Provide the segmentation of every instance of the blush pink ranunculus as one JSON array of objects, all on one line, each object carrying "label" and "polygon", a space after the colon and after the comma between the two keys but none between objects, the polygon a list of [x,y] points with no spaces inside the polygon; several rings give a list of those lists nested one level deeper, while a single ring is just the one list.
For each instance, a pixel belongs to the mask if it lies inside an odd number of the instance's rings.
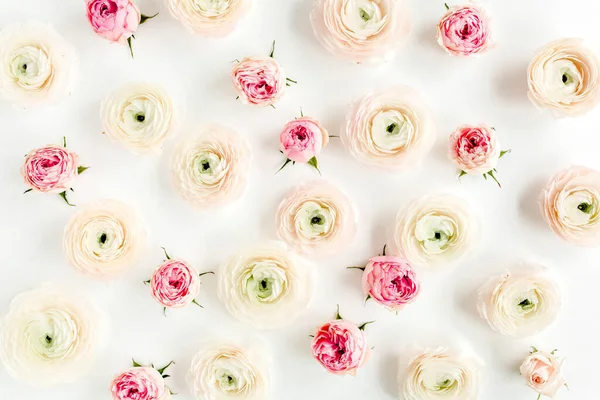
[{"label": "blush pink ranunculus", "polygon": [[367,361],[370,350],[367,344],[367,338],[365,333],[356,324],[340,319],[329,322],[318,328],[317,332],[314,336],[312,343],[312,351],[315,358],[322,366],[330,372],[336,374],[346,374],[355,375],[357,369]]},{"label": "blush pink ranunculus", "polygon": [[285,157],[293,161],[304,163],[317,156],[320,152],[327,144],[329,140],[329,135],[327,131],[319,122],[312,118],[308,117],[302,117],[287,123],[280,135],[280,147]]},{"label": "blush pink ranunculus", "polygon": [[482,124],[477,126],[465,125],[460,127],[450,135],[449,144],[449,158],[456,163],[459,168],[467,174],[485,174],[493,170],[496,166],[501,153],[495,131],[490,127]]},{"label": "blush pink ranunculus", "polygon": [[520,373],[525,379],[527,385],[538,393],[549,397],[554,398],[559,389],[567,383],[562,373],[563,359],[560,359],[552,353],[534,350],[524,361],[520,367]]},{"label": "blush pink ranunculus", "polygon": [[408,262],[400,257],[392,256],[378,256],[370,259],[365,268],[362,279],[362,284],[363,292],[380,304],[392,310],[398,310],[413,302],[420,292],[421,287],[416,274]]},{"label": "blush pink ranunculus", "polygon": [[270,106],[277,102],[283,93],[286,83],[286,77],[283,69],[279,63],[272,57],[249,57],[242,60],[235,65],[232,70],[231,75],[234,87],[238,93],[240,100],[246,104],[261,106]]},{"label": "blush pink ranunculus", "polygon": [[152,295],[157,302],[166,307],[175,308],[180,308],[189,304],[198,296],[200,288],[200,278],[198,272],[184,260],[169,259],[158,267],[151,277],[150,284]]},{"label": "blush pink ranunculus", "polygon": [[116,377],[112,382],[111,387],[112,396],[114,400],[165,400],[169,398],[169,391],[165,386],[164,380],[161,374],[153,368],[141,367],[134,367]]},{"label": "blush pink ranunculus", "polygon": [[87,17],[95,33],[104,38],[112,42],[117,42],[124,45],[127,41],[136,31],[141,21],[141,13],[136,3],[132,0],[87,0],[86,8],[87,10]]},{"label": "blush pink ranunculus", "polygon": [[451,55],[464,56],[470,56],[486,51],[492,44],[489,18],[486,13],[482,8],[471,5],[459,6],[451,7],[443,17],[437,27],[437,38],[439,45]]},{"label": "blush pink ranunculus", "polygon": [[59,193],[71,188],[72,183],[78,174],[79,158],[77,154],[69,151],[64,147],[56,145],[49,145],[44,147],[34,150],[27,155],[21,170],[23,176],[26,184],[36,191],[50,193]]}]

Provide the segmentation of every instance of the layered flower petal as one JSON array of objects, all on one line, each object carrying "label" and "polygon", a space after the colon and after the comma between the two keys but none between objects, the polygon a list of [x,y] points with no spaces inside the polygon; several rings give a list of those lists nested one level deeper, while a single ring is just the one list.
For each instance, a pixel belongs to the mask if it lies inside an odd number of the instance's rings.
[{"label": "layered flower petal", "polygon": [[315,359],[327,370],[332,373],[342,375],[346,374],[355,375],[358,368],[365,364],[369,357],[370,349],[367,344],[367,337],[364,331],[355,324],[342,319],[338,319],[329,322],[319,327],[312,341],[312,352]]},{"label": "layered flower petal", "polygon": [[79,161],[79,157],[76,153],[68,151],[64,146],[49,145],[44,147],[34,150],[27,154],[21,172],[26,184],[32,189],[39,192],[52,193],[59,193],[71,188],[74,181],[78,174]]},{"label": "layered flower petal", "polygon": [[112,42],[116,42],[124,45],[127,41],[136,31],[141,21],[141,13],[134,0],[86,0],[86,8],[88,21],[96,34]]},{"label": "layered flower petal", "polygon": [[442,18],[437,28],[437,40],[439,45],[451,55],[462,56],[469,56],[485,52],[492,44],[489,18],[483,8],[471,5],[451,7]]},{"label": "layered flower petal", "polygon": [[164,378],[156,369],[147,367],[134,367],[114,378],[111,384],[111,393],[114,400],[167,400],[171,398],[170,391],[165,385]]},{"label": "layered flower petal", "polygon": [[553,352],[551,353],[534,350],[523,362],[520,367],[520,372],[526,381],[527,385],[538,393],[549,397],[553,399],[560,388],[566,384],[566,380],[563,374],[563,367],[564,359],[556,356]]},{"label": "layered flower petal", "polygon": [[236,24],[245,14],[251,3],[251,0],[165,0],[166,5],[172,16],[180,21],[190,32],[208,36],[223,36],[228,34],[234,29]]},{"label": "layered flower petal", "polygon": [[287,159],[297,162],[306,163],[314,157],[317,157],[321,151],[329,143],[329,135],[326,129],[316,120],[310,117],[301,117],[289,122],[284,128],[280,135],[280,147],[282,152]]},{"label": "layered flower petal", "polygon": [[235,64],[231,72],[231,77],[233,85],[241,101],[245,104],[260,106],[271,106],[275,104],[282,95],[286,86],[286,76],[283,67],[272,57],[247,57]]},{"label": "layered flower petal", "polygon": [[458,167],[462,171],[468,174],[485,174],[496,168],[501,152],[496,133],[491,127],[482,124],[475,126],[465,125],[460,127],[450,135],[449,144],[449,157]]},{"label": "layered flower petal", "polygon": [[365,268],[362,278],[362,288],[365,295],[373,299],[378,303],[392,310],[399,310],[403,308],[408,304],[412,303],[420,293],[421,285],[415,272],[407,261],[399,257],[393,256],[378,256],[370,259]]},{"label": "layered flower petal", "polygon": [[198,272],[190,265],[186,261],[174,259],[168,259],[157,268],[151,277],[150,284],[152,295],[157,302],[165,307],[178,308],[184,307],[193,301],[199,295],[201,279]]}]

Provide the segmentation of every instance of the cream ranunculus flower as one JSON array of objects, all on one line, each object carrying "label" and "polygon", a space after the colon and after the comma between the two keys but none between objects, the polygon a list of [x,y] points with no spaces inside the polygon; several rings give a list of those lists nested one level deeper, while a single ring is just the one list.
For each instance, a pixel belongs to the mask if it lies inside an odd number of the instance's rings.
[{"label": "cream ranunculus flower", "polygon": [[245,188],[251,156],[249,147],[236,132],[224,127],[216,125],[207,125],[199,128],[195,135],[182,139],[175,151],[172,164],[173,180],[178,191],[183,198],[193,205],[199,207],[204,207],[227,204],[242,194]]},{"label": "cream ranunculus flower", "polygon": [[268,398],[269,388],[269,366],[263,350],[255,349],[251,347],[246,348],[236,344],[222,343],[211,345],[203,349],[194,357],[188,376],[188,380],[195,398],[199,400],[222,400],[229,399],[264,400]]},{"label": "cream ranunculus flower", "polygon": [[251,0],[165,0],[166,5],[172,16],[180,21],[190,32],[210,36],[223,36],[228,34],[234,29],[236,24],[246,12],[251,3]]},{"label": "cream ranunculus flower", "polygon": [[443,399],[462,400],[469,400],[476,399],[480,383],[479,361],[471,356],[443,348],[439,348],[435,350],[425,350],[411,361],[406,372],[402,371],[405,375],[405,379],[400,382],[400,392],[406,400],[439,400]]},{"label": "cream ranunculus flower", "polygon": [[110,278],[120,275],[134,266],[140,259],[146,248],[146,232],[135,209],[119,201],[113,200],[102,200],[86,206],[73,215],[66,225],[63,242],[65,256],[74,268],[85,274],[95,278]]},{"label": "cream ranunculus flower", "polygon": [[372,93],[354,103],[349,111],[341,136],[345,145],[353,156],[359,161],[367,165],[394,170],[405,169],[418,165],[429,152],[435,142],[435,128],[431,114],[414,89],[403,86],[399,86],[377,93]]},{"label": "cream ranunculus flower", "polygon": [[311,20],[315,36],[324,47],[333,54],[358,62],[376,62],[389,58],[394,52],[401,41],[407,37],[410,31],[410,23],[408,13],[403,0],[318,0],[311,14]]},{"label": "cream ranunculus flower", "polygon": [[137,154],[146,153],[153,153],[160,154],[162,150],[162,144],[172,132],[176,121],[175,116],[175,107],[172,99],[160,86],[148,84],[137,83],[124,86],[106,98],[102,104],[101,113],[104,132],[110,139],[119,143],[132,152]]},{"label": "cream ranunculus flower", "polygon": [[499,278],[494,278],[479,290],[478,309],[481,315],[489,324],[491,328],[504,335],[524,337],[536,334],[548,327],[556,318],[561,307],[561,296],[559,288],[555,282],[547,275],[542,267],[535,265],[525,265],[520,267],[514,272],[507,272]]},{"label": "cream ranunculus flower", "polygon": [[277,214],[278,236],[296,251],[302,254],[330,254],[338,251],[342,248],[351,245],[356,234],[356,215],[354,206],[343,192],[330,183],[323,181],[314,181],[302,184],[288,193],[280,205]]},{"label": "cream ranunculus flower", "polygon": [[218,291],[219,297],[225,304],[229,312],[235,317],[260,329],[273,329],[290,325],[310,303],[314,284],[314,265],[287,250],[281,243],[271,243],[237,254],[221,267],[219,274],[219,284]]},{"label": "cream ranunculus flower", "polygon": [[455,261],[469,250],[478,236],[479,225],[471,213],[469,205],[463,200],[451,195],[426,197],[412,203],[409,207],[398,214],[395,230],[395,243],[399,251],[413,264],[423,266],[437,266]]},{"label": "cream ranunculus flower", "polygon": [[18,295],[12,302],[8,314],[0,321],[0,357],[8,373],[14,378],[36,385],[49,385],[72,382],[76,380],[89,369],[101,342],[99,329],[101,321],[96,311],[86,299],[75,295],[70,290],[49,285],[43,285],[38,288]]},{"label": "cream ranunculus flower", "polygon": [[21,105],[49,103],[60,100],[68,94],[76,77],[78,64],[74,47],[49,26],[38,22],[28,22],[7,27],[0,31],[0,94],[8,100]]},{"label": "cream ranunculus flower", "polygon": [[586,113],[596,106],[600,98],[600,59],[597,51],[580,39],[569,38],[554,41],[545,46],[534,58],[529,65],[528,74],[529,97],[532,102],[539,107],[551,109],[556,116],[578,116]]},{"label": "cream ranunculus flower", "polygon": [[540,205],[544,219],[555,233],[565,240],[571,243],[584,246],[600,246],[600,172],[582,166],[574,166],[556,174],[550,181],[542,193]]}]

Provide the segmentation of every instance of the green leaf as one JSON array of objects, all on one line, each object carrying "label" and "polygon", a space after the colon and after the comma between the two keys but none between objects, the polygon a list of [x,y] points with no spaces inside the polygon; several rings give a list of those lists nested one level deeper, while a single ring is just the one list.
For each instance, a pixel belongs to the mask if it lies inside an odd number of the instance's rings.
[{"label": "green leaf", "polygon": [[173,362],[175,361],[172,361],[168,363],[168,364],[161,368],[157,369],[158,372],[162,375],[163,375],[164,371],[170,366],[175,363]]},{"label": "green leaf", "polygon": [[276,41],[274,40],[272,44],[272,46],[271,50],[270,55],[269,57],[273,58],[274,57],[275,47]]},{"label": "green leaf", "polygon": [[132,358],[133,367],[142,367],[142,364],[141,364],[137,362]]},{"label": "green leaf", "polygon": [[512,150],[510,149],[506,150],[504,150],[500,152],[500,154],[499,158],[501,158],[505,155],[509,153],[511,153]]},{"label": "green leaf", "polygon": [[450,7],[446,4],[448,3],[444,3],[445,6],[447,10],[450,10]]},{"label": "green leaf", "polygon": [[80,174],[84,172],[85,171],[91,167],[81,166],[79,166],[77,170],[77,173]]},{"label": "green leaf", "polygon": [[343,319],[340,313],[340,308],[339,303],[337,306],[337,310],[335,319],[337,320],[341,320]]},{"label": "green leaf", "polygon": [[165,248],[166,247],[160,247],[162,248],[167,259],[170,260],[171,258],[167,252]]},{"label": "green leaf", "polygon": [[288,159],[286,159],[286,161],[284,163],[276,173],[276,174],[278,173],[286,167],[292,160]]},{"label": "green leaf", "polygon": [[215,273],[211,271],[207,271],[209,272],[204,272],[199,274],[199,277],[201,277],[205,275],[210,274],[215,275]]},{"label": "green leaf", "polygon": [[67,143],[66,138],[67,137],[63,136],[63,147],[65,148],[67,147]]},{"label": "green leaf", "polygon": [[318,162],[316,157],[312,157],[308,162],[308,164],[312,166],[318,171],[320,175],[322,175],[318,167]]},{"label": "green leaf", "polygon": [[346,268],[349,269],[358,269],[362,271],[363,271],[367,268],[366,267],[352,266]]},{"label": "green leaf", "polygon": [[28,189],[27,190],[22,193],[25,194],[32,191],[34,189],[32,188]]},{"label": "green leaf", "polygon": [[376,321],[370,321],[366,322],[358,326],[359,330],[364,331],[367,325],[374,323]]},{"label": "green leaf", "polygon": [[128,38],[127,37],[127,41],[130,52],[132,59],[134,58],[134,55],[132,47],[132,37],[135,38],[132,36]]},{"label": "green leaf", "polygon": [[149,16],[142,14],[141,13],[140,25],[145,23],[146,21],[155,17],[159,15],[158,11],[155,15]]},{"label": "green leaf", "polygon": [[490,171],[486,174],[488,175],[497,183],[500,188],[502,188],[501,184],[500,183],[497,179],[496,176],[495,176],[493,171]]},{"label": "green leaf", "polygon": [[195,298],[193,301],[192,299],[192,303],[193,303],[201,308],[205,308],[197,302]]},{"label": "green leaf", "polygon": [[64,192],[59,193],[60,197],[63,198],[64,201],[70,206],[75,206],[75,205],[70,203],[67,198],[67,194],[66,191],[62,191]]},{"label": "green leaf", "polygon": [[467,172],[463,170],[461,170],[458,177],[459,181],[463,176],[467,175]]}]

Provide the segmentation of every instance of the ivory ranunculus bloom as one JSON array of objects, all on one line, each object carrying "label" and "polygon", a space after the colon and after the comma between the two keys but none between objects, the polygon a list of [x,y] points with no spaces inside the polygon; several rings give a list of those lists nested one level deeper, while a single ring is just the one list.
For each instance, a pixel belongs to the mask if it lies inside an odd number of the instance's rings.
[{"label": "ivory ranunculus bloom", "polygon": [[403,0],[317,0],[311,14],[311,20],[316,39],[332,54],[357,62],[375,62],[390,58],[400,43],[410,32],[410,23],[408,11]]},{"label": "ivory ranunculus bloom", "polygon": [[414,202],[406,209],[401,211],[397,217],[395,231],[395,244],[402,255],[415,265],[424,266],[438,266],[456,261],[470,249],[478,236],[478,224],[471,212],[469,205],[464,200],[452,195],[441,195],[422,198]]},{"label": "ivory ranunculus bloom", "polygon": [[437,28],[437,40],[439,45],[451,55],[464,56],[470,56],[484,52],[490,47],[492,42],[490,30],[490,23],[489,18],[486,13],[482,8],[472,5],[450,7],[447,12],[442,18]]},{"label": "ivory ranunculus bloom", "polygon": [[600,98],[600,59],[597,51],[581,39],[573,38],[567,38],[554,41],[545,46],[532,60],[528,69],[528,95],[530,99],[536,106],[549,109],[557,116],[578,116],[586,113],[596,106]]},{"label": "ivory ranunculus bloom", "polygon": [[270,243],[265,245],[236,254],[220,268],[218,275],[218,294],[228,310],[233,316],[260,329],[273,329],[282,327],[292,324],[309,304],[312,296],[314,283],[314,266],[309,262],[289,251],[280,243]]},{"label": "ivory ranunculus bloom", "polygon": [[272,57],[248,57],[243,59],[234,65],[231,72],[231,79],[239,98],[243,103],[258,106],[272,106],[279,100],[283,93],[286,86],[287,80],[283,67]]},{"label": "ivory ranunculus bloom", "polygon": [[174,103],[170,95],[157,85],[140,83],[135,83],[124,86],[106,98],[102,103],[101,116],[104,132],[110,139],[117,142],[127,149],[136,154],[147,153],[161,154],[162,150],[162,144],[173,131],[176,121]]},{"label": "ivory ranunculus bloom", "polygon": [[400,371],[406,378],[400,385],[400,391],[405,400],[471,400],[477,398],[480,382],[479,361],[469,355],[442,348],[434,350],[425,350],[410,362],[406,371]]},{"label": "ivory ranunculus bloom", "polygon": [[246,185],[248,171],[251,157],[249,148],[245,141],[235,132],[227,128],[217,125],[206,125],[198,128],[195,133],[181,140],[175,150],[172,165],[173,182],[177,190],[183,198],[191,204],[199,208],[217,205],[224,205],[234,200],[242,194]]},{"label": "ivory ranunculus bloom", "polygon": [[407,169],[419,165],[432,148],[435,140],[435,128],[430,111],[426,108],[415,89],[403,86],[398,86],[380,92],[372,93],[363,98],[355,101],[347,115],[345,124],[342,129],[341,137],[346,147],[356,159],[366,165],[393,170]]},{"label": "ivory ranunculus bloom", "polygon": [[89,370],[101,342],[99,328],[101,321],[96,311],[86,299],[74,294],[70,290],[50,285],[44,285],[36,289],[20,294],[12,301],[7,315],[0,322],[0,357],[7,371],[13,378],[37,385],[51,385],[76,381]]},{"label": "ivory ranunculus bloom", "polygon": [[224,400],[228,399],[253,400],[267,400],[269,392],[269,369],[268,360],[264,354],[264,350],[243,347],[236,344],[223,343],[210,345],[198,352],[193,359],[188,376],[188,381],[196,400]]},{"label": "ivory ranunculus bloom", "polygon": [[60,100],[68,95],[77,76],[78,63],[74,47],[49,26],[38,22],[29,22],[8,26],[0,31],[0,95],[10,101],[19,105],[35,105],[45,103],[52,103]]},{"label": "ivory ranunculus bloom", "polygon": [[63,242],[63,247],[66,258],[75,269],[93,278],[112,278],[122,274],[137,264],[146,248],[146,232],[135,209],[119,201],[113,200],[102,200],[85,206],[72,216],[65,227]]},{"label": "ivory ranunculus bloom", "polygon": [[562,372],[564,359],[560,358],[555,355],[556,350],[549,353],[535,349],[524,361],[520,367],[520,372],[526,381],[527,385],[541,395],[547,396],[553,399],[560,388],[566,385],[566,380]]},{"label": "ivory ranunculus bloom", "polygon": [[584,246],[600,246],[600,172],[582,166],[574,166],[560,172],[553,177],[542,192],[540,204],[543,217],[550,227],[559,237],[573,244]]},{"label": "ivory ranunculus bloom", "polygon": [[313,181],[304,183],[290,191],[279,206],[277,213],[278,236],[297,252],[303,254],[317,254],[321,255],[335,253],[352,244],[356,234],[356,213],[355,208],[346,195],[339,189],[327,181]]},{"label": "ivory ranunculus bloom", "polygon": [[166,5],[172,16],[180,21],[190,32],[208,36],[223,36],[228,34],[234,29],[236,24],[244,15],[251,4],[251,0],[165,0]]},{"label": "ivory ranunculus bloom", "polygon": [[487,321],[491,328],[504,335],[523,337],[534,335],[545,329],[556,319],[562,303],[560,291],[555,281],[550,278],[542,267],[535,265],[524,265],[512,272],[507,272],[501,276],[493,278],[479,290],[478,310],[481,316]]}]

